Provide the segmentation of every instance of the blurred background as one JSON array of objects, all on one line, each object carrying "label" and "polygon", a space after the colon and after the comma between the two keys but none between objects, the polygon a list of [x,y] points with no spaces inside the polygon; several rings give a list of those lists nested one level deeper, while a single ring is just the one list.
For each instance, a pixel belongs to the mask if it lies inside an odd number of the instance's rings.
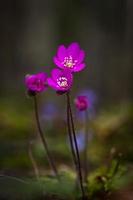
[{"label": "blurred background", "polygon": [[[0,59],[1,63],[0,96],[0,174],[23,176],[33,176],[34,172],[30,155],[29,154],[29,142],[32,141],[32,151],[42,175],[48,168],[48,164],[44,156],[43,148],[37,136],[36,124],[34,118],[33,104],[32,99],[27,98],[24,81],[25,75],[44,71],[49,74],[54,65],[52,60],[59,44],[63,44],[68,45],[72,42],[79,42],[81,48],[85,50],[86,54],[86,69],[80,73],[75,74],[75,78],[73,88],[72,101],[79,94],[85,91],[95,98],[93,98],[93,105],[89,115],[88,125],[90,133],[89,147],[88,150],[90,166],[92,170],[99,166],[106,161],[110,151],[122,153],[124,162],[128,168],[129,174],[133,170],[133,147],[132,143],[133,137],[133,106],[132,102],[133,98],[133,86],[132,82],[133,66],[133,0],[70,0],[24,0],[18,1],[14,0],[10,1],[6,1],[1,1],[0,8]],[[50,89],[39,97],[39,109],[42,125],[45,131],[52,152],[59,168],[64,168],[71,167],[71,159],[66,131],[65,104],[65,97],[59,97]],[[73,105],[77,134],[81,135],[84,130],[84,114],[78,113]],[[84,140],[79,138],[81,145],[81,155],[83,146]]]}]

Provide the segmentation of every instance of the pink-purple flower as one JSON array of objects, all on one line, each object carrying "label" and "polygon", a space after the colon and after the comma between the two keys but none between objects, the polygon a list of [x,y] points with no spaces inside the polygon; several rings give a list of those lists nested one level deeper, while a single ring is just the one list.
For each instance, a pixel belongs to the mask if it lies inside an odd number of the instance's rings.
[{"label": "pink-purple flower", "polygon": [[88,100],[89,108],[91,107],[91,108],[97,103],[98,99],[97,95],[94,90],[90,89],[85,89],[79,92],[81,93],[78,93],[78,96],[86,96]]},{"label": "pink-purple flower", "polygon": [[77,96],[77,97],[74,101],[76,108],[80,111],[88,110],[86,109],[89,107],[89,103],[88,100],[86,96]]},{"label": "pink-purple flower", "polygon": [[73,81],[73,76],[71,72],[69,70],[65,69],[66,70],[53,69],[51,73],[51,77],[47,79],[48,85],[52,88],[58,92],[64,92],[69,91],[72,85]]},{"label": "pink-purple flower", "polygon": [[25,77],[25,83],[28,91],[31,92],[38,93],[44,91],[46,88],[47,90],[47,74],[45,73],[37,73],[39,74],[27,75]]},{"label": "pink-purple flower", "polygon": [[68,69],[72,72],[78,72],[84,69],[85,67],[84,59],[85,55],[85,54],[84,50],[81,49],[78,43],[74,42],[75,43],[71,43],[68,47],[67,49],[64,45],[61,45],[58,47],[57,54],[53,59],[54,59],[54,62],[59,68],[64,69]]}]

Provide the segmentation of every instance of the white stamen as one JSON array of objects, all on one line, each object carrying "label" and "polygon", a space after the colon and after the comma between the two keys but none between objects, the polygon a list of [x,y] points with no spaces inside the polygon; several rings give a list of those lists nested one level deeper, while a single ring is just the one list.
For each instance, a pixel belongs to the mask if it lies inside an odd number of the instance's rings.
[{"label": "white stamen", "polygon": [[62,63],[65,67],[72,68],[74,67],[77,62],[77,60],[73,60],[72,56],[68,56],[70,57],[65,57],[63,62]]},{"label": "white stamen", "polygon": [[68,87],[68,81],[66,77],[59,77],[57,80],[57,84],[61,87],[66,88],[64,87]]}]

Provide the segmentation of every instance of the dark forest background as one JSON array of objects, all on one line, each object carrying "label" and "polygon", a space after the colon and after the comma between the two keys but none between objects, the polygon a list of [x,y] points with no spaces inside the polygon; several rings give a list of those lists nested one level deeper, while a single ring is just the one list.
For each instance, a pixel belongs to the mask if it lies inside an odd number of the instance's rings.
[{"label": "dark forest background", "polygon": [[[122,162],[122,168],[118,169],[118,176],[124,168],[124,176],[120,178],[116,176],[116,182],[112,182],[115,189],[120,189],[120,195],[115,199],[127,200],[128,194],[130,200],[133,198],[133,130],[133,85],[132,81],[133,77],[133,0],[5,0],[0,0],[0,200],[3,195],[7,199],[13,200],[18,199],[34,199],[27,196],[31,193],[34,197],[34,192],[41,194],[55,192],[65,194],[64,191],[72,192],[72,188],[70,183],[75,183],[74,178],[66,181],[62,188],[51,179],[49,184],[45,175],[49,174],[49,167],[45,153],[42,144],[37,135],[37,130],[33,107],[33,103],[31,98],[27,98],[25,83],[25,75],[40,72],[47,72],[50,76],[50,71],[55,67],[52,60],[57,51],[58,45],[63,44],[68,45],[73,42],[78,42],[82,48],[86,53],[86,69],[79,73],[75,73],[73,86],[72,101],[77,138],[80,146],[84,148],[85,115],[77,112],[74,106],[74,99],[82,90],[89,91],[94,102],[92,108],[88,110],[89,116],[88,120],[86,120],[89,134],[88,157],[89,162],[90,178],[94,177],[94,182],[98,169],[102,178],[104,166],[113,160],[113,156],[120,155]],[[51,151],[58,168],[59,172],[65,169],[69,178],[73,177],[73,169],[66,127],[66,115],[65,95],[59,96],[55,94],[56,93],[49,89],[44,94],[39,95],[39,111],[41,124],[47,139]],[[29,179],[31,182],[35,177],[34,166],[32,156],[36,161],[41,181],[37,187],[36,179],[30,189],[20,180],[15,180],[13,177]],[[92,190],[97,189],[97,184],[92,182]],[[40,193],[40,184],[43,190]],[[42,181],[46,178],[46,184]],[[82,149],[80,155],[82,160]],[[67,195],[66,199],[71,199]]]},{"label": "dark forest background", "polygon": [[13,0],[11,1],[1,1],[0,8],[0,49],[1,73],[0,95],[4,95],[8,96],[17,95],[21,96],[24,89],[24,77],[26,73],[32,73],[40,71],[51,71],[45,66],[50,66],[50,69],[53,68],[52,58],[55,54],[58,45],[63,43],[67,45],[73,41],[78,41],[82,47],[86,52],[86,60],[87,66],[86,71],[82,73],[82,78],[77,77],[79,83],[74,88],[88,86],[99,93],[101,102],[104,103],[112,102],[114,103],[123,100],[132,100],[133,96],[132,90],[133,58],[133,11],[133,0],[112,0],[108,1],[104,0],[28,0],[19,1]]}]

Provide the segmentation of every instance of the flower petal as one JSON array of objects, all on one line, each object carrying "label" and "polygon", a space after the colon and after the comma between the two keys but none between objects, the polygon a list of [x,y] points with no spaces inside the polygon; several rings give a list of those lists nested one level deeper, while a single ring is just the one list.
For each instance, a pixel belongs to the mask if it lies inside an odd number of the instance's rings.
[{"label": "flower petal", "polygon": [[26,75],[25,79],[25,83],[28,90],[30,91],[37,92],[35,93],[40,92],[41,92],[47,89],[47,85],[46,82],[47,78],[47,74],[42,72],[41,73],[30,75]]},{"label": "flower petal", "polygon": [[38,73],[37,75],[38,79],[45,81],[46,81],[47,77],[48,77],[46,73],[40,72],[42,73]]},{"label": "flower petal", "polygon": [[47,82],[49,86],[55,90],[57,90],[57,87],[55,82],[54,82],[52,78],[47,78]]},{"label": "flower petal", "polygon": [[56,68],[52,70],[51,75],[54,81],[56,82],[58,78],[62,73],[63,72],[59,69]]},{"label": "flower petal", "polygon": [[73,76],[70,70],[68,69],[64,69],[66,70],[62,71],[62,76],[65,76],[67,78],[68,82],[68,86],[67,91],[70,87],[71,88],[73,81]]},{"label": "flower petal", "polygon": [[84,69],[86,65],[84,64],[86,63],[82,63],[74,67],[73,72],[78,72]]},{"label": "flower petal", "polygon": [[80,50],[78,57],[78,63],[80,63],[84,60],[85,54],[84,50]]},{"label": "flower petal", "polygon": [[73,56],[71,57],[75,59],[78,58],[79,53],[80,49],[79,44],[75,42],[71,44],[70,44],[67,50],[68,57],[69,56]]},{"label": "flower petal", "polygon": [[73,79],[73,76],[71,72],[69,71],[71,70],[67,71],[66,72],[66,76],[69,82],[72,83]]},{"label": "flower petal", "polygon": [[59,59],[55,56],[53,59],[53,60],[55,64],[56,65],[61,68],[65,68],[63,66],[63,64],[61,64],[62,62],[58,60]]},{"label": "flower petal", "polygon": [[64,56],[65,58],[67,54],[66,49],[64,45],[60,45],[58,48],[57,53],[57,55],[60,61],[63,61],[64,60]]}]

